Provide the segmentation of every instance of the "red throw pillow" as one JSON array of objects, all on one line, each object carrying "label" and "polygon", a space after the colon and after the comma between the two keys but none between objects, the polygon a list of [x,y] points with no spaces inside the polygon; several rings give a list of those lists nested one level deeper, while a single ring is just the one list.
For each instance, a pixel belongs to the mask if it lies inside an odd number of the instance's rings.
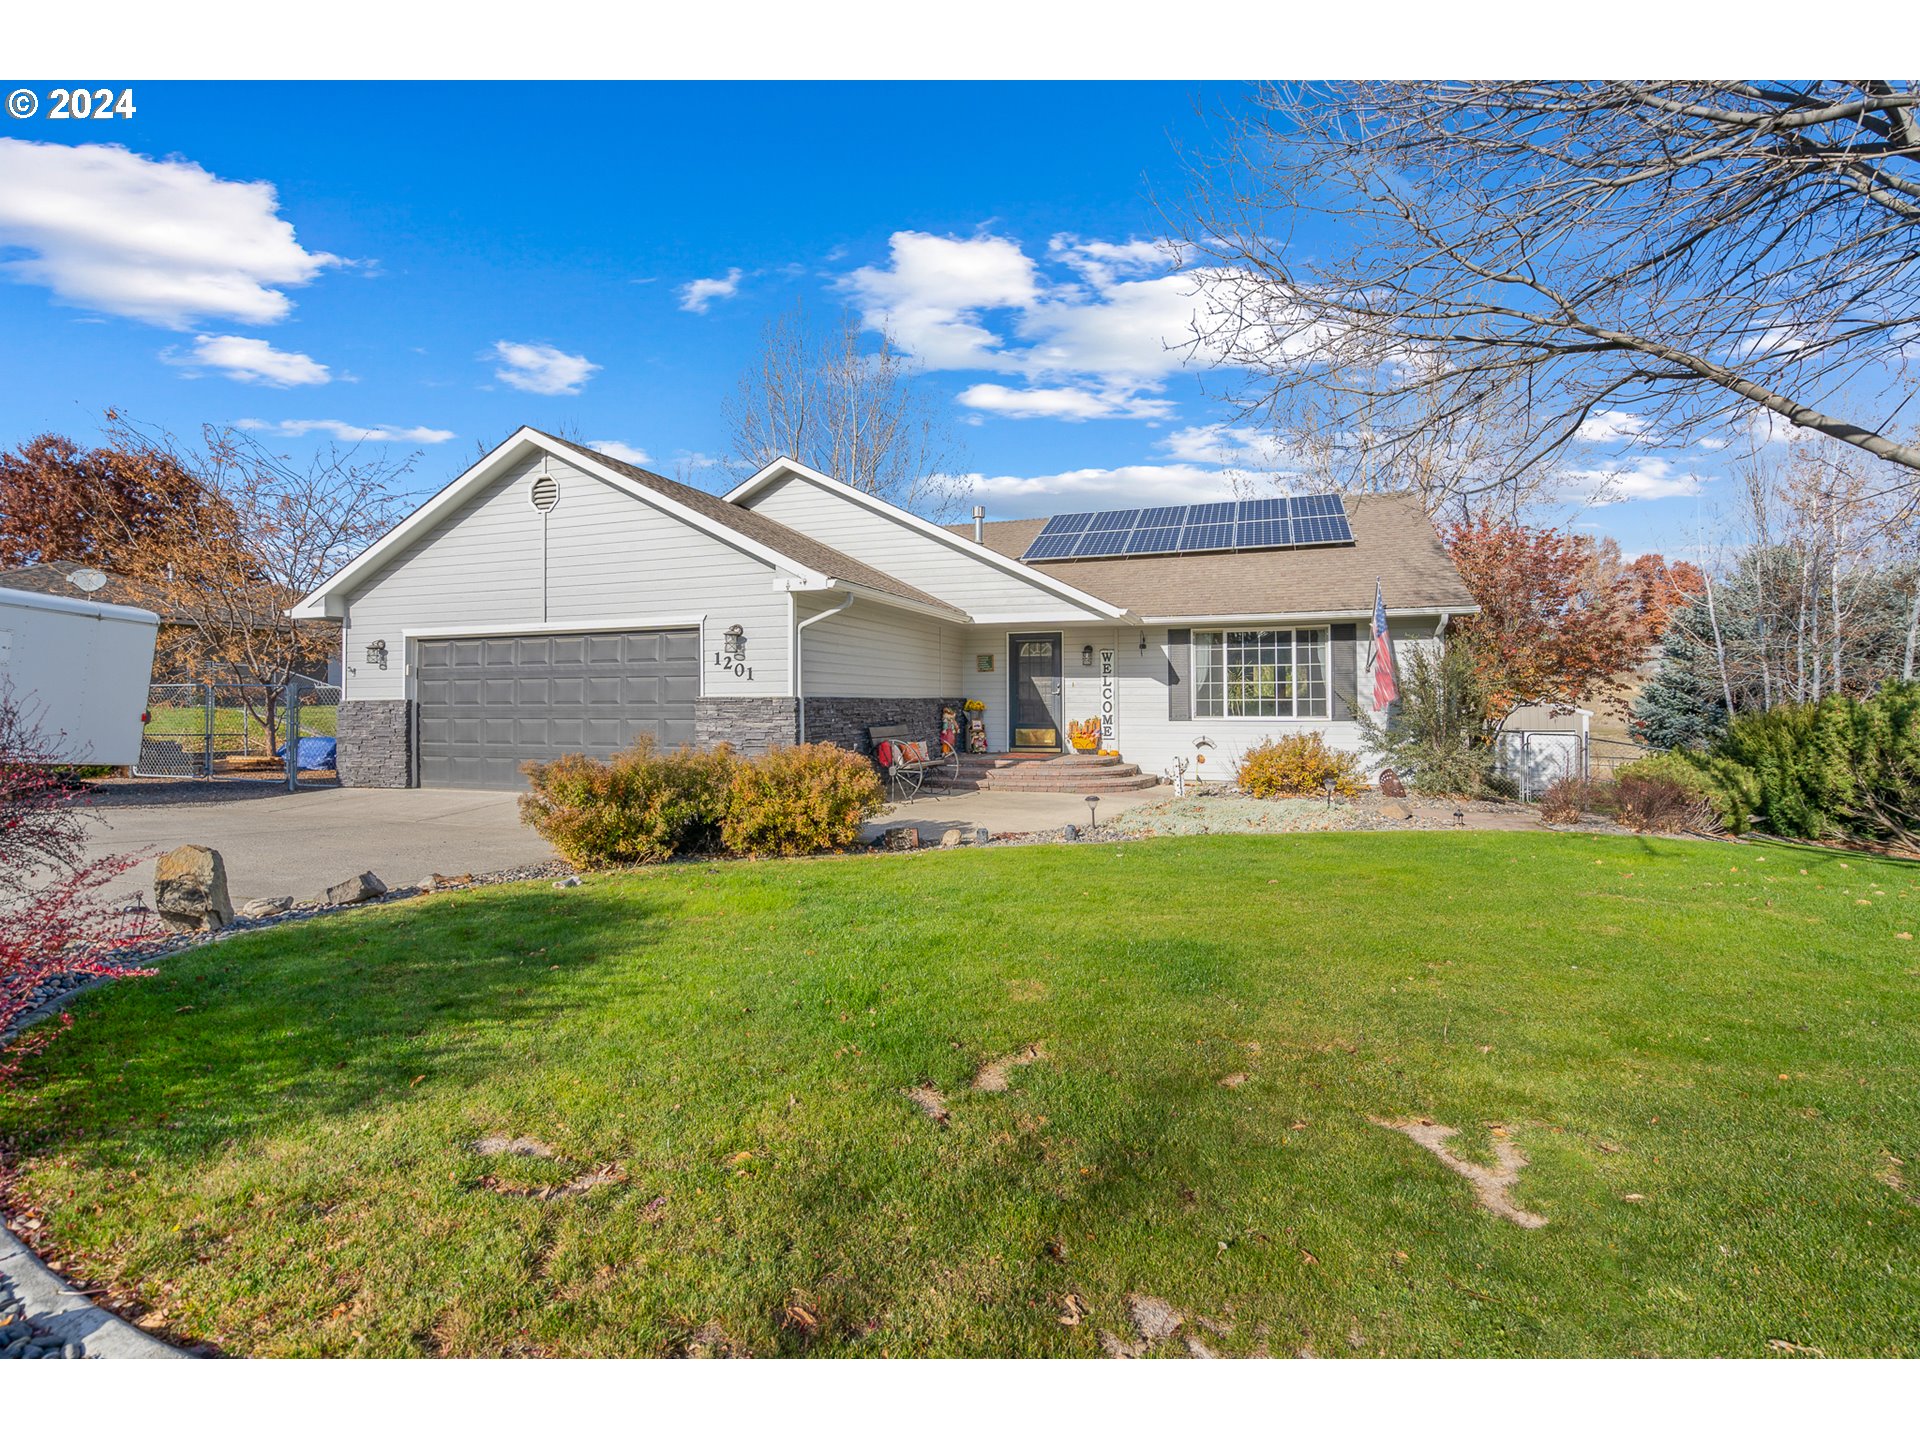
[{"label": "red throw pillow", "polygon": [[876,759],[882,768],[891,768],[894,763],[894,750],[891,742],[883,740],[876,746]]}]

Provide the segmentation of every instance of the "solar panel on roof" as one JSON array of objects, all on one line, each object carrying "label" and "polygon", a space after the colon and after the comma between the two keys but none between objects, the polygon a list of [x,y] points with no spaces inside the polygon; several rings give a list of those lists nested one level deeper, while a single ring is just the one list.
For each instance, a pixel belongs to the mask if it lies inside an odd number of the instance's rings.
[{"label": "solar panel on roof", "polygon": [[1029,547],[1023,558],[1033,560],[1066,558],[1071,555],[1080,538],[1078,534],[1060,534],[1048,535],[1043,532]]},{"label": "solar panel on roof", "polygon": [[1301,546],[1351,543],[1353,538],[1341,496],[1325,494],[1080,513],[1052,517],[1021,557],[1031,561],[1291,548]]},{"label": "solar panel on roof", "polygon": [[1241,520],[1235,525],[1234,545],[1238,549],[1283,548],[1291,543],[1288,519],[1282,518]]},{"label": "solar panel on roof", "polygon": [[1049,536],[1082,533],[1095,517],[1093,511],[1055,516],[1049,519],[1041,532],[1041,537]]},{"label": "solar panel on roof", "polygon": [[1183,529],[1180,546],[1182,552],[1231,549],[1233,544],[1233,523],[1199,524],[1188,523]]},{"label": "solar panel on roof", "polygon": [[1181,548],[1181,527],[1171,525],[1151,528],[1136,528],[1127,539],[1125,553],[1131,555],[1178,552]]}]

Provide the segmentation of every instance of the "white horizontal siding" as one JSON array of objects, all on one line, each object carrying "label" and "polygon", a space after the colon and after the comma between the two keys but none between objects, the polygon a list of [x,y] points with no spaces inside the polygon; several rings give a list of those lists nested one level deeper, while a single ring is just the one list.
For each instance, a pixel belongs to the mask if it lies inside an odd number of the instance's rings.
[{"label": "white horizontal siding", "polygon": [[[1101,692],[1100,649],[1115,650],[1113,747],[1148,774],[1163,774],[1178,756],[1189,759],[1189,778],[1231,780],[1243,752],[1266,738],[1308,730],[1321,730],[1330,746],[1359,754],[1363,748],[1360,728],[1355,722],[1326,719],[1231,718],[1209,717],[1178,721],[1168,719],[1167,627],[1062,626],[1059,630],[1062,646],[1063,739],[1067,722],[1099,716]],[[1011,698],[1008,638],[1015,628],[977,627],[966,633],[960,694],[985,701],[989,744],[994,750],[1006,749]],[[1432,623],[1417,621],[1391,627],[1401,675],[1416,650],[1434,646]],[[1370,700],[1369,637],[1363,624],[1355,641],[1356,672],[1362,704]],[[993,674],[977,673],[975,655],[993,655]],[[1093,665],[1082,664],[1083,646],[1094,647]],[[1045,632],[1046,626],[1022,626],[1016,633]],[[1195,743],[1203,737],[1213,743],[1205,748]]]},{"label": "white horizontal siding", "polygon": [[[944,698],[952,695],[966,631],[962,627],[862,599],[799,632],[803,647],[802,686],[807,696]],[[841,597],[809,593],[797,597],[798,618],[803,620],[831,609]]]},{"label": "white horizontal siding", "polygon": [[974,615],[1020,614],[1062,621],[1085,620],[1091,612],[1085,607],[1067,600],[1024,577],[977,558],[799,477],[790,477],[770,485],[750,500],[751,508]]},{"label": "white horizontal siding", "polygon": [[[626,618],[703,616],[702,688],[708,695],[780,695],[788,693],[788,599],[775,568],[561,461],[536,457],[503,475],[415,542],[406,552],[351,595],[345,628],[345,699],[403,698],[410,693],[404,632],[411,629],[460,627],[479,634],[497,627],[595,625]],[[561,500],[544,520],[527,502],[527,487],[543,465],[560,484]],[[728,626],[738,623],[746,634],[745,673],[731,673],[712,662]],[[366,664],[366,646],[384,639],[389,659],[384,670]]]}]

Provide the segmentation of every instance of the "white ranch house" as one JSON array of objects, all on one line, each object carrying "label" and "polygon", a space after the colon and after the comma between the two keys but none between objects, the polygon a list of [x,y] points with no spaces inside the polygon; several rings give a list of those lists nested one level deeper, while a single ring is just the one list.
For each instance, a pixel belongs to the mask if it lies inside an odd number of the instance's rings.
[{"label": "white ranch house", "polygon": [[831,741],[866,752],[868,727],[903,723],[932,739],[942,705],[982,700],[989,750],[1064,751],[1069,721],[1103,717],[1103,743],[1151,776],[1204,754],[1199,775],[1224,775],[1249,743],[1290,730],[1321,729],[1335,746],[1360,748],[1352,706],[1371,702],[1370,623],[1376,578],[1383,587],[1396,652],[1441,643],[1448,620],[1475,607],[1418,503],[1398,496],[1348,500],[1352,542],[1294,548],[1023,561],[1044,520],[941,527],[794,462],[778,460],[722,498],[524,427],[301,602],[295,614],[341,621],[344,690],[338,719],[340,776],[346,785],[515,788],[521,762],[571,752],[610,754],[644,731],[669,744],[729,742],[749,752],[796,741]]}]

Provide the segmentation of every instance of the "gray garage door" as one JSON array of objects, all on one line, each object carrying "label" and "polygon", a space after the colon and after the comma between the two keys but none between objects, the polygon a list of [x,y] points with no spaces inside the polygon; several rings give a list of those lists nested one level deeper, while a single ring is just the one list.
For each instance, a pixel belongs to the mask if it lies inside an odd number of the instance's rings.
[{"label": "gray garage door", "polygon": [[698,685],[698,633],[695,629],[420,641],[416,652],[420,783],[425,786],[494,789],[522,788],[521,763],[573,753],[608,756],[646,732],[668,746],[692,742]]}]

